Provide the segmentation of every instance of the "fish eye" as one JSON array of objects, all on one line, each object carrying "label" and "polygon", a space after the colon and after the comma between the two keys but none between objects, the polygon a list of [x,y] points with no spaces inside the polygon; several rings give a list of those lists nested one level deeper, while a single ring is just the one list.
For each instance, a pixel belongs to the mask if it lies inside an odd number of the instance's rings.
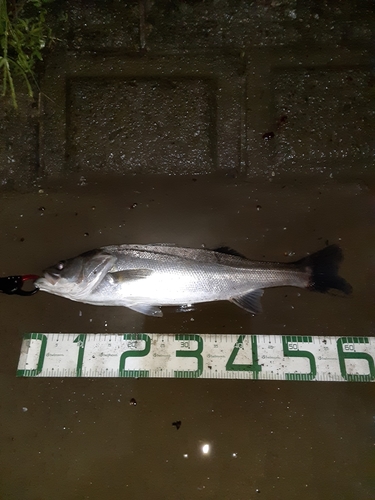
[{"label": "fish eye", "polygon": [[65,261],[60,261],[56,266],[57,269],[61,271],[62,270],[63,270],[65,265]]}]

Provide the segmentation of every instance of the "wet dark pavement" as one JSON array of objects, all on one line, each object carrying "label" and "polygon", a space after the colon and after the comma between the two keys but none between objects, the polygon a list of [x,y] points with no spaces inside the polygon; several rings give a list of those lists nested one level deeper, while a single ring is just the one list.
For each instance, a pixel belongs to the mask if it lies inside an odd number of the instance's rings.
[{"label": "wet dark pavement", "polygon": [[15,378],[23,334],[33,332],[115,333],[137,332],[374,336],[375,220],[373,43],[375,19],[372,1],[319,2],[290,0],[122,1],[55,2],[56,46],[46,55],[34,101],[18,91],[18,113],[4,99],[0,108],[0,194],[1,276],[36,273],[60,260],[100,246],[124,243],[172,243],[194,247],[229,246],[252,259],[290,262],[336,242],[345,253],[340,274],[353,285],[353,295],[342,297],[291,288],[267,289],[262,300],[264,313],[254,317],[230,303],[199,304],[192,312],[180,313],[165,307],[163,319],[146,317],[124,308],[93,307],[40,292],[31,297],[0,295],[2,322],[0,358],[0,499],[9,500],[159,499],[266,500],[373,500],[375,496],[375,408],[372,383],[346,383],[226,380]]},{"label": "wet dark pavement", "polygon": [[[15,374],[23,332],[78,332],[257,333],[323,335],[372,335],[374,320],[370,274],[373,265],[371,233],[373,196],[371,186],[329,179],[322,182],[245,182],[220,176],[210,177],[97,179],[75,179],[22,194],[8,193],[2,194],[1,225],[2,239],[1,260],[8,273],[40,273],[44,266],[103,244],[127,242],[173,242],[189,246],[230,246],[254,259],[292,260],[325,246],[327,240],[341,244],[345,257],[340,273],[354,286],[353,296],[345,298],[288,288],[267,290],[262,300],[264,313],[255,317],[229,303],[199,304],[193,312],[179,313],[168,307],[163,318],[149,318],[123,308],[96,307],[73,302],[41,292],[32,297],[1,296],[3,307],[1,402],[2,423],[1,496],[8,499],[66,498],[204,498],[227,499],[262,498],[318,498],[373,499],[374,421],[373,386],[366,383],[267,382],[224,380],[16,379]],[[211,446],[208,455],[202,453],[203,444]],[[181,427],[177,430],[172,424],[180,419]]]}]

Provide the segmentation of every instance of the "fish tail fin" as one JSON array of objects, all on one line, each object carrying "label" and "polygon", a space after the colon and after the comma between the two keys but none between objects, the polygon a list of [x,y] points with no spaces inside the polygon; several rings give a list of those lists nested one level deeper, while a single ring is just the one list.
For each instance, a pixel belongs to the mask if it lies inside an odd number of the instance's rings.
[{"label": "fish tail fin", "polygon": [[307,288],[311,290],[324,293],[332,289],[334,289],[349,295],[352,291],[352,286],[344,279],[338,275],[339,265],[343,258],[342,251],[338,245],[331,245],[314,253],[296,262],[297,265],[309,270],[309,280]]}]

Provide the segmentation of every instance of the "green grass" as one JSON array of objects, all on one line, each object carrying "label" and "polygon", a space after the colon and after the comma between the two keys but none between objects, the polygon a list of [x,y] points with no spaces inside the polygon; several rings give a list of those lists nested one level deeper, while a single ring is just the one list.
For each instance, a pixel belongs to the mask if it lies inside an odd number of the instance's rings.
[{"label": "green grass", "polygon": [[0,76],[2,72],[2,96],[10,95],[13,105],[17,108],[15,81],[20,76],[26,87],[29,96],[33,97],[33,84],[37,83],[36,79],[35,68],[37,61],[42,61],[42,50],[53,43],[54,39],[52,32],[46,22],[47,9],[45,5],[55,0],[0,0]]}]

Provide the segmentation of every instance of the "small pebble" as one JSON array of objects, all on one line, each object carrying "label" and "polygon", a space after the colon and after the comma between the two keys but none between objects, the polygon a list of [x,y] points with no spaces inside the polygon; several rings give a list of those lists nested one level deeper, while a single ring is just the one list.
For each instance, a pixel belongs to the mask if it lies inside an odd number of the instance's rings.
[{"label": "small pebble", "polygon": [[264,134],[263,134],[262,138],[267,141],[273,139],[275,135],[274,132],[270,131],[272,132],[268,132]]}]

